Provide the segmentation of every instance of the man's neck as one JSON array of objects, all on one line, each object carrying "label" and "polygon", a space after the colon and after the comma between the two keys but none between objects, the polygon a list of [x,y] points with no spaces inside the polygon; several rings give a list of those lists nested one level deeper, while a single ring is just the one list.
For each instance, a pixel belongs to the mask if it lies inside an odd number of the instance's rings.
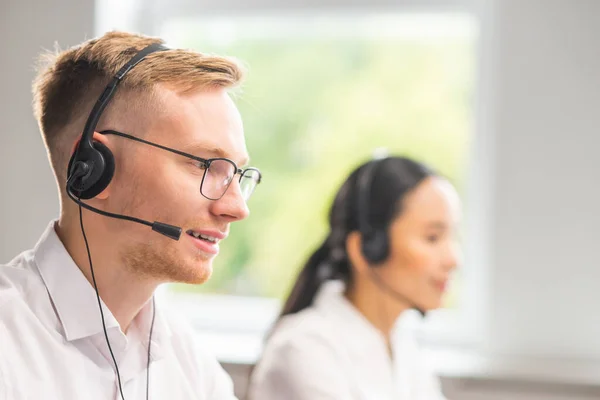
[{"label": "man's neck", "polygon": [[[130,271],[124,266],[116,245],[102,240],[103,236],[91,229],[86,229],[86,236],[88,240],[94,273],[93,277],[84,239],[77,220],[76,224],[68,222],[61,218],[55,229],[58,236],[75,263],[93,287],[95,278],[98,291],[102,300],[111,312],[119,324],[122,331],[126,333],[131,323],[143,307],[151,298],[159,282],[144,278]],[[90,221],[87,225],[92,226],[92,216],[86,216],[85,221]]]}]

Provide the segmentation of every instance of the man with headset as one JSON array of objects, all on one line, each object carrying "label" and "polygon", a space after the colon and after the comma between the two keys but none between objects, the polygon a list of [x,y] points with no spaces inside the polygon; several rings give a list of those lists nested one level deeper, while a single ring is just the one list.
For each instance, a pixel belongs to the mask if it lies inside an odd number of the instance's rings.
[{"label": "man with headset", "polygon": [[0,399],[171,399],[234,399],[232,383],[215,359],[194,341],[192,331],[164,312],[154,300],[156,286],[166,282],[203,283],[211,276],[213,260],[232,223],[248,216],[247,200],[262,177],[256,168],[243,168],[248,159],[240,116],[227,91],[241,82],[243,72],[233,60],[188,51],[167,49],[159,39],[115,31],[54,55],[34,81],[35,112],[59,189],[61,206],[59,220],[51,222],[34,248],[19,255],[8,264],[0,267]]}]

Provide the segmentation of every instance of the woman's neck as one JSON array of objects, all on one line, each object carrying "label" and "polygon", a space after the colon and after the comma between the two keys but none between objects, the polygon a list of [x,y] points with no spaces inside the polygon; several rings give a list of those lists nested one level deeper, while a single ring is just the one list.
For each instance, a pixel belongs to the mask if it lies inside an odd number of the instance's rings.
[{"label": "woman's neck", "polygon": [[348,285],[345,291],[344,295],[354,306],[384,337],[389,352],[391,357],[391,339],[393,328],[398,317],[408,306],[401,304],[380,291],[373,285],[366,286]]}]

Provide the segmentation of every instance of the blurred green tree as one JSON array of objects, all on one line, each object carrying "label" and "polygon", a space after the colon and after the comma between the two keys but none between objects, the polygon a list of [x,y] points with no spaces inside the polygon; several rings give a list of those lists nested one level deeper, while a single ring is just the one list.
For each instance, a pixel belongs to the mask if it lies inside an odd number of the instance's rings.
[{"label": "blurred green tree", "polygon": [[311,38],[241,38],[227,44],[218,44],[200,35],[189,35],[182,45],[208,53],[233,55],[248,64],[249,74],[241,92],[235,96],[244,120],[247,142],[253,165],[261,169],[264,178],[250,202],[251,216],[247,220],[233,225],[229,239],[222,243],[221,253],[215,262],[213,275],[209,282],[199,287],[177,285],[178,290],[284,297],[302,264],[327,233],[327,214],[335,192],[352,169],[370,157],[375,148],[386,147],[390,153],[406,155],[428,163],[453,182],[462,192],[467,165],[471,122],[474,54],[472,38],[459,36],[422,41],[411,38],[366,39],[352,38],[319,39]]}]

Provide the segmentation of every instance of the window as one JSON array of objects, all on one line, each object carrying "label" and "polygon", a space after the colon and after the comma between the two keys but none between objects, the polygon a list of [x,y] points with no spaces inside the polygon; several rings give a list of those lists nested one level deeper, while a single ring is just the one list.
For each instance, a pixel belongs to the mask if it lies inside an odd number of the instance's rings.
[{"label": "window", "polygon": [[248,147],[253,160],[263,170],[265,179],[251,201],[251,218],[234,227],[216,261],[215,272],[207,286],[178,289],[282,298],[302,262],[326,234],[326,213],[336,190],[352,168],[369,157],[379,147],[385,147],[391,152],[408,154],[431,163],[462,189],[464,182],[470,129],[473,64],[473,37],[471,25],[462,17],[422,15],[376,15],[367,17],[248,17],[181,20],[169,21],[160,33],[172,45],[239,57],[249,66],[249,75],[237,102],[244,118]]},{"label": "window", "polygon": [[[247,220],[234,225],[215,262],[213,277],[203,286],[172,285],[165,291],[190,307],[190,314],[208,340],[227,340],[230,353],[221,353],[221,359],[245,358],[243,350],[251,360],[253,352],[259,351],[262,335],[277,313],[280,300],[284,299],[304,261],[327,234],[327,213],[335,193],[349,172],[381,147],[390,153],[408,155],[427,162],[447,177],[464,193],[468,166],[473,112],[472,98],[474,93],[476,25],[472,17],[463,13],[426,13],[400,12],[372,14],[262,12],[222,16],[168,17],[150,33],[166,38],[169,46],[191,48],[207,53],[235,56],[247,64],[249,72],[242,91],[235,96],[245,124],[247,145],[254,164],[262,170],[264,179],[250,202],[251,215]],[[457,276],[447,302],[447,309],[458,309],[469,274],[467,265]],[[255,340],[236,349],[232,344],[251,336]],[[438,319],[432,326],[445,325],[446,316]],[[201,293],[203,301],[196,301]]]}]

